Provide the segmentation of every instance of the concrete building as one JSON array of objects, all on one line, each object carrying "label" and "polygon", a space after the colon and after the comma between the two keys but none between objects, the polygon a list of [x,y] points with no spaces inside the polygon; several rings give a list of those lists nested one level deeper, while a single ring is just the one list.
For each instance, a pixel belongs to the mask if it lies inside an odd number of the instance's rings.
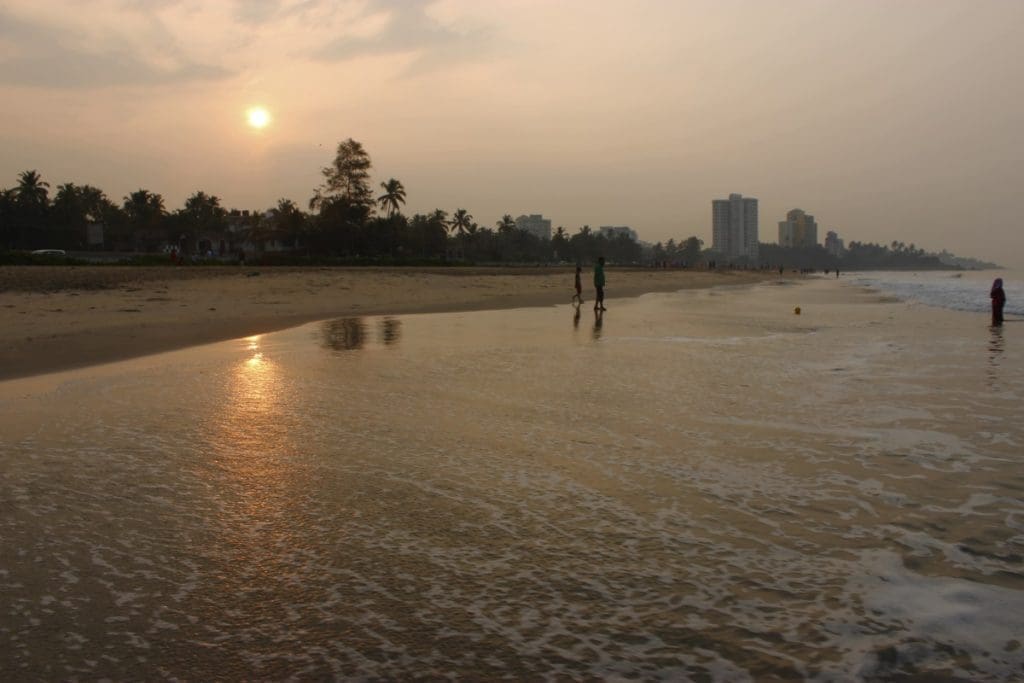
[{"label": "concrete building", "polygon": [[599,233],[608,239],[614,239],[621,235],[625,235],[634,242],[639,242],[638,235],[636,231],[627,226],[599,226]]},{"label": "concrete building", "polygon": [[758,199],[749,197],[744,197],[740,194],[730,194],[728,199],[712,200],[712,249],[728,259],[746,258],[755,261],[758,257]]},{"label": "concrete building", "polygon": [[529,215],[521,215],[515,219],[516,227],[521,230],[524,230],[542,239],[550,240],[552,233],[551,227],[552,223],[550,219],[545,219],[541,214],[533,214]]},{"label": "concrete building", "polygon": [[793,209],[788,212],[785,221],[778,222],[778,245],[785,247],[812,247],[818,244],[817,225],[813,215],[807,214],[802,209]]},{"label": "concrete building", "polygon": [[837,233],[834,231],[828,231],[825,238],[824,247],[828,253],[838,257],[842,256],[845,251],[845,247],[844,240],[838,237]]}]

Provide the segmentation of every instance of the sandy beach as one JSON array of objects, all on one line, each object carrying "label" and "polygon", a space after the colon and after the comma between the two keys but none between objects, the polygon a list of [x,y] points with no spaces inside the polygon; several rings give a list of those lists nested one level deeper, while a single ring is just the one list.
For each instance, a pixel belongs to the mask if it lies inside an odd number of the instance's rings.
[{"label": "sandy beach", "polygon": [[[190,296],[211,297],[182,310],[222,307],[240,323],[264,301],[293,298],[317,316],[307,280],[321,278],[339,292],[321,311],[360,304],[357,312],[272,332],[70,371],[0,382],[0,586],[8,605],[0,619],[0,676],[4,680],[304,680],[445,678],[459,680],[1016,680],[1024,667],[1024,602],[1020,401],[1024,393],[1024,358],[1014,325],[989,329],[984,311],[947,310],[889,296],[884,289],[817,277],[613,299],[603,317],[568,306],[564,273],[524,275],[311,271],[270,276],[123,283],[109,291],[67,290],[50,294],[62,309],[78,302],[156,310],[151,335]],[[680,287],[685,274],[611,273],[609,284]],[[372,315],[365,308],[410,306],[489,306],[494,310]],[[496,309],[534,296],[560,305]],[[735,276],[697,276],[691,282],[733,282]],[[182,328],[204,327],[185,313]]]},{"label": "sandy beach", "polygon": [[[208,267],[198,268],[148,267],[7,267],[0,267],[0,380],[129,358],[199,344],[272,331],[315,320],[357,314],[393,314],[510,308],[565,303],[572,295],[572,272],[570,268],[269,268]],[[668,291],[755,282],[773,276],[767,273],[632,269],[609,269],[608,298],[635,296],[647,292]],[[594,295],[586,272],[584,299]]]}]

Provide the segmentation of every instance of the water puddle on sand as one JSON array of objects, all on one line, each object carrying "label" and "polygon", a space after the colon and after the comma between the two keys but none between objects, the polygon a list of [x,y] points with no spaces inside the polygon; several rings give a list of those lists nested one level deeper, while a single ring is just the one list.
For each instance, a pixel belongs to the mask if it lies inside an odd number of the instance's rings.
[{"label": "water puddle on sand", "polygon": [[1020,466],[1024,434],[1014,411],[1024,393],[1022,344],[1007,332],[997,340],[961,315],[878,302],[838,283],[701,291],[611,301],[603,317],[569,307],[333,320],[278,333],[58,375],[0,383],[0,671],[5,679],[370,677],[764,679],[854,680],[915,675],[1003,681],[1024,675],[1024,473]]}]

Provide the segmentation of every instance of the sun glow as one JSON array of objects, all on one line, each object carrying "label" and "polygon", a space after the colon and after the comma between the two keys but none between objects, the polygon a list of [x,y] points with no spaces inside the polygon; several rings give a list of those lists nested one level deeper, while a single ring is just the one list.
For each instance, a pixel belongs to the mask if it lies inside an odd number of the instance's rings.
[{"label": "sun glow", "polygon": [[257,106],[247,110],[246,115],[248,125],[255,129],[264,129],[271,123],[272,119],[270,112],[266,108]]}]

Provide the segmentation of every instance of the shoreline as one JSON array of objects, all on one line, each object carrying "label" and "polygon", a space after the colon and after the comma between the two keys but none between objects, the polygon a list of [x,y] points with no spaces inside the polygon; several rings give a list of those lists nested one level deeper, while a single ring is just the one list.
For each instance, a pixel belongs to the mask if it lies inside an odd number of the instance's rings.
[{"label": "shoreline", "polygon": [[[0,381],[80,368],[236,338],[277,331],[318,320],[361,315],[391,315],[519,308],[568,303],[572,295],[572,267],[500,268],[250,268],[228,267],[210,269],[163,267],[15,266],[0,268]],[[778,273],[763,271],[702,271],[625,268],[608,270],[608,301],[649,293],[749,284],[778,279]],[[584,289],[584,307],[593,299],[593,288],[587,284]]]}]

